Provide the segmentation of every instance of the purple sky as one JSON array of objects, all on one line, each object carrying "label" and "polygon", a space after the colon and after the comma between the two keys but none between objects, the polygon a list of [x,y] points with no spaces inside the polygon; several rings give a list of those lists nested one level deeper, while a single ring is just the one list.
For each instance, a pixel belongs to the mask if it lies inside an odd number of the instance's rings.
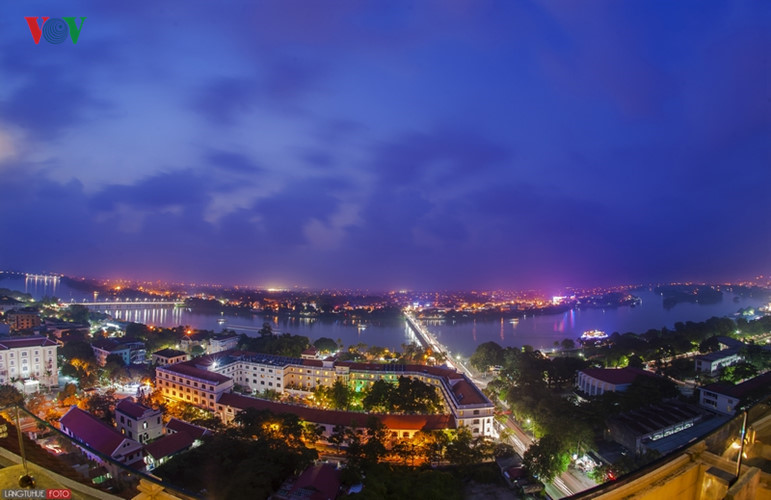
[{"label": "purple sky", "polygon": [[[771,273],[771,9],[768,2],[658,1],[525,2],[504,0],[346,1],[189,2],[13,0],[0,5],[0,268],[96,276],[281,286],[389,288],[526,288],[679,280],[721,280]],[[78,43],[35,44],[24,16],[86,16]]]}]

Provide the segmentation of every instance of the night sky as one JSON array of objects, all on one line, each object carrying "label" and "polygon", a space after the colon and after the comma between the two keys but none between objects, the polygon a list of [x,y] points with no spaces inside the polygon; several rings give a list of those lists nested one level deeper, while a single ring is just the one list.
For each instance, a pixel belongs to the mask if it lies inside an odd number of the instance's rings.
[{"label": "night sky", "polygon": [[[93,276],[273,286],[442,289],[560,287],[679,280],[725,280],[771,273],[771,2],[753,1],[549,1],[341,1],[193,2],[6,0],[0,6],[0,269]],[[24,16],[86,17],[77,43],[35,43]]]}]

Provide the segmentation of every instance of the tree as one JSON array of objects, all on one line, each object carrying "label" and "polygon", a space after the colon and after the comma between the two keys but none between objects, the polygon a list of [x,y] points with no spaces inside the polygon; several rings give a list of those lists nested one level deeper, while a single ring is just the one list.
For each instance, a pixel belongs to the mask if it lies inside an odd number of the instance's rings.
[{"label": "tree", "polygon": [[523,465],[533,476],[543,482],[551,482],[558,475],[566,470],[570,462],[570,458],[565,449],[562,442],[555,436],[550,434],[543,437],[530,447],[525,453],[523,459]]},{"label": "tree", "polygon": [[470,358],[469,363],[478,370],[483,372],[487,370],[492,366],[502,365],[504,360],[503,355],[503,348],[495,342],[490,341],[480,344]]},{"label": "tree", "polygon": [[346,384],[339,380],[336,380],[331,389],[330,398],[333,408],[340,410],[347,410],[350,405],[351,396],[350,391]]},{"label": "tree", "polygon": [[113,424],[114,416],[114,410],[116,402],[115,391],[111,389],[102,394],[95,392],[84,400],[80,402],[79,406],[93,415],[111,425]]},{"label": "tree", "polygon": [[57,399],[62,406],[69,406],[77,404],[77,396],[76,398],[77,389],[76,385],[71,383],[66,383],[62,391],[58,392]]},{"label": "tree", "polygon": [[570,350],[575,349],[575,343],[574,339],[566,338],[562,340],[560,345],[563,350]]},{"label": "tree", "polygon": [[314,347],[321,353],[329,353],[338,350],[338,345],[333,339],[322,337],[313,342]]},{"label": "tree", "polygon": [[264,322],[262,327],[258,332],[261,336],[262,337],[269,337],[273,335],[272,326],[269,322]]},{"label": "tree", "polygon": [[3,408],[16,405],[24,405],[24,398],[22,394],[16,388],[11,385],[0,385],[0,408]]}]

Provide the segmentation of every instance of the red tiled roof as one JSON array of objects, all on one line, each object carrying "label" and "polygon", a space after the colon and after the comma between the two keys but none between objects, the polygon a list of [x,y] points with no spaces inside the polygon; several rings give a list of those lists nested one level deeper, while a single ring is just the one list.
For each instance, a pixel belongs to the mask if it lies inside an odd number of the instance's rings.
[{"label": "red tiled roof", "polygon": [[341,482],[340,479],[340,474],[335,467],[329,464],[321,464],[312,466],[304,470],[299,477],[290,491],[290,498],[296,492],[301,489],[312,492],[309,496],[303,495],[298,495],[298,497],[307,498],[311,500],[329,500],[337,497]]},{"label": "red tiled roof", "polygon": [[194,439],[201,439],[204,435],[210,432],[206,429],[175,418],[172,418],[166,426],[167,433],[185,433]]},{"label": "red tiled roof", "polygon": [[178,432],[180,433],[168,434],[146,445],[145,449],[147,453],[157,460],[161,458],[170,456],[186,449],[192,446],[195,439],[185,432]]},{"label": "red tiled roof", "polygon": [[268,410],[276,414],[287,413],[294,414],[306,421],[319,424],[364,427],[369,417],[374,416],[390,429],[406,430],[437,429],[454,428],[454,422],[449,415],[391,415],[371,414],[311,408],[280,403],[243,396],[235,393],[225,393],[219,398],[218,405],[230,406],[237,410],[252,408],[260,410]]},{"label": "red tiled roof", "polygon": [[[126,398],[119,401],[116,406],[116,411],[119,411],[132,418],[136,419],[140,418],[147,412],[153,412],[152,409],[140,404],[136,403],[129,398]],[[156,410],[159,414],[161,412]]]},{"label": "red tiled roof", "polygon": [[161,367],[157,368],[159,370],[175,372],[179,374],[194,377],[218,384],[231,380],[231,378],[220,374],[196,367],[194,364],[197,360],[194,360]]},{"label": "red tiled roof", "polygon": [[631,384],[639,376],[659,377],[651,372],[637,368],[631,367],[623,368],[587,368],[580,371],[587,375],[601,381],[616,385]]},{"label": "red tiled roof", "polygon": [[126,437],[113,428],[108,426],[103,422],[89,413],[80,409],[73,405],[65,415],[61,417],[59,421],[62,426],[70,430],[76,439],[105,455],[109,457],[117,450]]},{"label": "red tiled roof", "polygon": [[481,394],[478,388],[464,379],[455,382],[452,386],[452,390],[459,404],[463,405],[478,404],[484,404],[489,402],[485,396]]},{"label": "red tiled roof", "polygon": [[763,374],[736,385],[732,385],[725,383],[718,383],[710,384],[702,388],[707,390],[736,398],[741,399],[759,389],[768,389],[771,385],[771,372],[767,372]]},{"label": "red tiled roof", "polygon": [[22,348],[38,346],[42,347],[59,345],[56,342],[46,337],[40,336],[34,336],[32,337],[8,338],[0,341],[0,350],[6,350],[16,348]]}]

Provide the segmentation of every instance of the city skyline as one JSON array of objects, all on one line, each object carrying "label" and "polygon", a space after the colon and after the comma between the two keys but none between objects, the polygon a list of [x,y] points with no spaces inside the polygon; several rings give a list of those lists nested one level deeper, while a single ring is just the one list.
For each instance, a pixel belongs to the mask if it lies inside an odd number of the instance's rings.
[{"label": "city skyline", "polygon": [[[3,268],[139,280],[190,281],[287,287],[385,289],[545,289],[675,281],[727,281],[768,273],[771,267],[770,176],[769,11],[758,4],[603,2],[578,5],[514,2],[295,2],[211,4],[193,1],[180,10],[134,3],[30,1],[2,6],[0,69],[0,178],[3,184],[0,259]],[[77,43],[35,43],[26,16],[85,17]]]}]

